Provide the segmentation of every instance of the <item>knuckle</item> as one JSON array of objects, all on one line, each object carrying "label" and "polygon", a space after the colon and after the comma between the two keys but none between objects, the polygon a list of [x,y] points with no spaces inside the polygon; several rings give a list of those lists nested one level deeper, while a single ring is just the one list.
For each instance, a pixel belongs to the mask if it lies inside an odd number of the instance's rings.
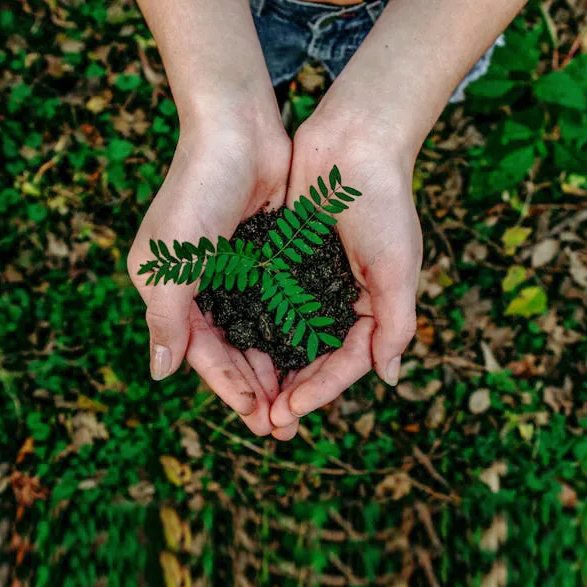
[{"label": "knuckle", "polygon": [[155,306],[148,306],[146,313],[146,321],[152,338],[157,340],[158,342],[163,343],[169,339],[170,335],[169,333],[171,322],[169,314],[160,308]]},{"label": "knuckle", "polygon": [[402,340],[403,340],[407,343],[416,335],[417,329],[417,318],[416,314],[415,310],[411,310],[407,317],[403,321],[401,331]]}]

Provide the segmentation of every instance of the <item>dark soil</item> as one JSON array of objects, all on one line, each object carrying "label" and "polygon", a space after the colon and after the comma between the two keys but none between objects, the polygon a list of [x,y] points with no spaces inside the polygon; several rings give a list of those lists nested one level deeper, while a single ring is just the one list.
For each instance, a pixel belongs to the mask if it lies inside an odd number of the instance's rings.
[{"label": "dark soil", "polygon": [[[261,302],[261,288],[260,283],[242,293],[235,288],[228,292],[222,289],[213,291],[209,289],[199,294],[196,300],[201,310],[205,312],[211,310],[215,324],[224,330],[227,340],[234,346],[243,351],[253,347],[268,353],[272,358],[275,366],[284,372],[301,368],[309,364],[305,346],[306,336],[298,347],[293,347],[286,341],[291,338],[293,330],[286,336],[274,322],[275,314],[266,310],[266,302]],[[317,314],[334,318],[336,323],[323,329],[343,341],[358,317],[352,306],[358,298],[358,290],[347,258],[338,235],[334,232],[323,237],[323,245],[315,246],[315,255],[304,255],[304,262],[300,264],[290,262],[291,272],[305,290],[315,296],[323,305]],[[279,212],[261,213],[249,219],[238,227],[231,242],[239,238],[253,242],[260,248],[268,239],[268,231],[275,228]],[[332,348],[320,343],[319,355],[332,350]]]}]

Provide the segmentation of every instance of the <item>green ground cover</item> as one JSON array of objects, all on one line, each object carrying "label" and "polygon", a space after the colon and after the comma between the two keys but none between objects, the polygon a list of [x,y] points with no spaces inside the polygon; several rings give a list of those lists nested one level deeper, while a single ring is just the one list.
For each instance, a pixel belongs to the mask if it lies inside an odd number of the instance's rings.
[{"label": "green ground cover", "polygon": [[[581,2],[534,3],[507,31],[507,47],[498,49],[489,75],[472,85],[466,106],[449,107],[424,144],[413,185],[425,237],[418,334],[406,357],[400,384],[394,390],[369,375],[329,407],[305,418],[299,435],[291,444],[253,437],[187,368],[161,384],[150,382],[144,309],[126,274],[125,258],[140,221],[171,160],[177,135],[176,112],[151,38],[134,4],[90,2],[0,2],[0,161],[0,586],[286,586],[318,585],[574,587],[587,584],[587,246],[587,28]],[[290,91],[294,127],[313,108],[320,93],[320,76],[306,72]]]}]

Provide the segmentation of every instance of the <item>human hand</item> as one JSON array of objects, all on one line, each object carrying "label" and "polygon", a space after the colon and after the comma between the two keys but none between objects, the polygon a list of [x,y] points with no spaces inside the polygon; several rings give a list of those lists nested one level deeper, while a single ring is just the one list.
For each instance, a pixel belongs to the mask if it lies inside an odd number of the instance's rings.
[{"label": "human hand", "polygon": [[416,332],[415,300],[422,255],[422,237],[411,189],[415,149],[402,150],[366,127],[360,128],[341,125],[318,110],[298,131],[294,138],[294,152],[287,201],[289,206],[321,174],[336,164],[340,168],[345,184],[357,187],[364,195],[356,200],[347,211],[337,217],[337,229],[349,259],[352,270],[361,289],[360,298],[355,307],[360,318],[352,328],[340,349],[322,356],[289,380],[275,401],[270,414],[272,423],[277,427],[273,435],[283,440],[295,436],[298,418],[332,401],[373,367],[381,378],[391,385],[397,384],[401,355]]},{"label": "human hand", "polygon": [[229,238],[240,222],[252,215],[263,207],[276,208],[283,205],[291,154],[291,144],[277,116],[269,117],[269,124],[249,124],[239,112],[231,122],[226,112],[217,126],[209,117],[194,130],[182,131],[168,175],[143,220],[128,257],[128,269],[133,283],[147,305],[146,318],[150,333],[151,370],[154,380],[161,380],[177,370],[184,357],[220,398],[236,411],[255,434],[262,435],[270,433],[273,427],[269,419],[269,407],[279,390],[277,377],[270,357],[254,349],[242,353],[227,343],[219,329],[213,326],[210,316],[203,316],[194,299],[196,285],[160,284],[156,287],[144,285],[148,275],[138,275],[139,266],[151,256],[149,241],[160,239],[169,243],[174,240],[196,242],[203,235],[215,241],[219,235]]}]

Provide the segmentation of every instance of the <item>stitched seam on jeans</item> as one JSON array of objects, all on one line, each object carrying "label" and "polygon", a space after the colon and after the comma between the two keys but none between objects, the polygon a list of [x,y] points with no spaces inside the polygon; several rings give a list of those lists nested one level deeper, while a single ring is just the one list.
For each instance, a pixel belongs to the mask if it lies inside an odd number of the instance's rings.
[{"label": "stitched seam on jeans", "polygon": [[365,5],[366,11],[374,24],[379,17],[387,5],[380,0],[374,2],[370,2]]},{"label": "stitched seam on jeans", "polygon": [[251,0],[250,5],[251,3],[251,9],[254,16],[259,17],[262,15],[262,12],[266,2],[266,0]]}]

